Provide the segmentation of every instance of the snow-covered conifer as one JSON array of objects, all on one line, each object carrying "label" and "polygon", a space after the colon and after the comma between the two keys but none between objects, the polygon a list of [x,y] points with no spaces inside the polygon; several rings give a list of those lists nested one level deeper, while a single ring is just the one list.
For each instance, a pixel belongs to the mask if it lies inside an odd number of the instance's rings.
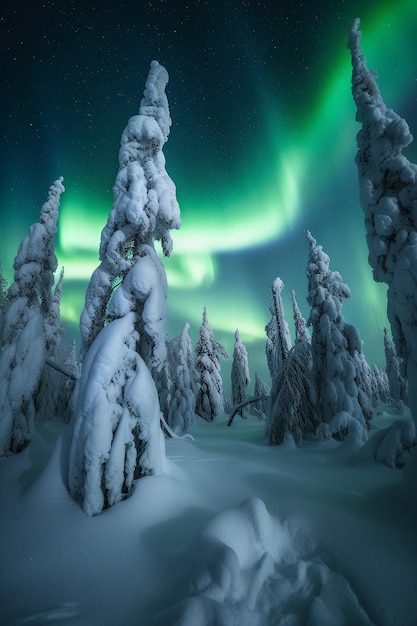
[{"label": "snow-covered conifer", "polygon": [[308,324],[312,326],[312,338],[311,345],[315,383],[319,410],[323,421],[329,423],[337,413],[346,412],[353,416],[365,428],[367,413],[368,407],[363,406],[358,388],[358,378],[352,351],[353,342],[357,350],[361,340],[356,330],[346,323],[341,312],[343,299],[350,297],[350,291],[338,272],[329,271],[329,258],[308,231],[307,233],[310,246],[307,270],[308,288],[308,302],[311,308]]},{"label": "snow-covered conifer", "polygon": [[[2,331],[5,313],[7,308],[8,301],[7,292],[7,282],[4,276],[1,261],[0,264],[0,341],[2,337]],[[0,342],[0,348],[1,350],[2,345]]]},{"label": "snow-covered conifer", "polygon": [[284,309],[281,294],[284,285],[282,281],[278,276],[275,280],[271,288],[271,303],[270,307],[271,319],[265,328],[267,336],[266,348],[265,348],[268,366],[273,381],[276,377],[281,366],[285,360],[291,347],[291,339],[288,325],[284,317]]},{"label": "snow-covered conifer", "polygon": [[[352,57],[352,93],[357,109],[356,119],[363,125],[357,136],[358,151],[356,157],[359,177],[361,205],[365,215],[366,236],[369,253],[368,258],[376,281],[388,284],[388,302],[387,311],[398,356],[402,360],[403,374],[414,383],[417,379],[417,220],[416,212],[417,200],[417,166],[407,160],[402,151],[413,139],[406,122],[393,111],[385,106],[376,81],[376,74],[368,69],[360,47],[359,19],[355,19],[350,32],[349,45]],[[409,403],[415,422],[417,422],[417,389],[409,387]]]},{"label": "snow-covered conifer", "polygon": [[407,404],[407,381],[403,377],[401,373],[400,363],[394,342],[388,335],[388,331],[385,327],[384,332],[384,344],[386,363],[386,371],[389,387],[389,393],[390,399],[399,404]]},{"label": "snow-covered conifer", "polygon": [[306,341],[307,343],[311,343],[311,338],[310,334],[308,330],[306,321],[302,315],[297,302],[294,290],[292,290],[291,293],[292,298],[293,314],[295,330],[295,342]]},{"label": "snow-covered conifer", "polygon": [[213,332],[208,322],[206,306],[204,307],[202,323],[200,327],[199,338],[195,346],[196,356],[195,363],[197,379],[197,392],[195,413],[207,421],[212,421],[216,415],[223,412],[224,408],[224,401],[223,384],[220,369],[220,357],[229,358],[223,345],[214,338]]},{"label": "snow-covered conifer", "polygon": [[167,71],[156,61],[152,61],[138,115],[131,118],[122,135],[119,156],[119,170],[114,187],[114,204],[101,235],[100,264],[91,277],[80,325],[85,356],[76,391],[75,419],[69,464],[69,485],[72,496],[81,502],[87,515],[94,515],[124,498],[132,490],[134,478],[161,472],[165,456],[163,437],[160,427],[160,409],[157,391],[152,375],[161,370],[166,360],[166,307],[167,285],[164,267],[155,250],[154,241],[160,241],[165,255],[170,255],[172,244],[169,230],[180,226],[180,217],[174,184],[167,174],[162,149],[168,137],[171,121],[165,90],[168,79]]},{"label": "snow-covered conifer", "polygon": [[168,408],[167,421],[175,433],[179,434],[187,432],[192,428],[194,421],[196,400],[193,389],[195,385],[194,376],[194,368],[190,366],[191,361],[190,356],[192,349],[191,339],[189,335],[189,324],[186,323],[180,335],[169,343],[168,350],[170,356],[169,361],[170,365],[171,379],[170,399]]},{"label": "snow-covered conifer", "polygon": [[315,395],[311,377],[311,367],[312,363],[310,342],[300,341],[292,347],[280,368],[277,376],[273,381],[267,410],[266,423],[266,437],[271,445],[283,443],[287,436],[291,436],[297,445],[301,445],[303,437],[308,434],[313,434],[320,422],[316,408]]},{"label": "snow-covered conifer", "polygon": [[270,394],[270,387],[262,380],[257,372],[255,372],[254,397],[260,399],[253,403],[252,403],[250,408],[250,412],[255,415],[262,420],[266,419],[266,415],[268,403],[268,398]]},{"label": "snow-covered conifer", "polygon": [[[249,367],[247,350],[241,340],[238,328],[235,332],[235,339],[231,372],[231,388],[232,396],[231,398],[233,406],[235,406],[241,403],[246,399],[248,387],[250,383]],[[243,408],[239,413],[242,415]]]},{"label": "snow-covered conifer", "polygon": [[14,280],[9,289],[8,296],[8,306],[3,325],[2,352],[0,356],[0,456],[10,452],[21,452],[31,440],[36,409],[36,399],[47,353],[47,320],[52,308],[52,289],[57,262],[54,250],[54,239],[56,232],[60,197],[64,189],[61,177],[50,186],[47,200],[41,210],[39,222],[32,225],[27,236],[21,242],[14,263]]}]

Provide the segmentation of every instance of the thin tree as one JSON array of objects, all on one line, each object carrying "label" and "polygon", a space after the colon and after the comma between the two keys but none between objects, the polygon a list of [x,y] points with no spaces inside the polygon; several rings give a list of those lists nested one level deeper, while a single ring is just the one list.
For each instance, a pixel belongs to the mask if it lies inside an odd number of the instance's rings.
[{"label": "thin tree", "polygon": [[407,405],[407,393],[408,387],[406,379],[404,379],[401,373],[400,361],[397,354],[395,344],[388,334],[388,330],[384,327],[384,346],[386,362],[386,372],[388,380],[389,390],[389,395],[392,401],[401,405]]},{"label": "thin tree", "polygon": [[100,264],[91,277],[81,321],[84,355],[81,376],[77,384],[74,427],[69,462],[69,485],[72,496],[81,503],[86,514],[94,515],[115,504],[130,494],[136,478],[162,472],[165,455],[163,437],[160,427],[160,409],[157,390],[152,374],[159,372],[166,360],[166,307],[167,287],[165,271],[153,244],[160,240],[165,256],[170,254],[173,245],[168,231],[181,225],[174,184],[167,174],[162,149],[168,138],[171,121],[165,89],[168,79],[167,71],[156,61],[152,61],[138,115],[131,118],[122,135],[119,156],[119,169],[114,188],[114,204],[101,235]]},{"label": "thin tree", "polygon": [[204,307],[202,323],[199,332],[199,338],[195,346],[196,356],[195,362],[197,381],[196,414],[207,421],[213,421],[216,415],[224,411],[224,400],[223,385],[220,368],[220,357],[229,358],[224,346],[214,338],[213,332],[208,322],[206,306]]},{"label": "thin tree", "polygon": [[190,431],[194,423],[196,398],[193,390],[195,383],[194,378],[195,374],[193,365],[190,367],[192,360],[192,348],[191,339],[189,335],[189,324],[186,323],[180,335],[168,344],[170,377],[171,381],[169,407],[168,405],[167,422],[176,434],[182,434]]},{"label": "thin tree", "polygon": [[275,280],[271,288],[271,302],[270,307],[271,319],[265,328],[267,336],[266,348],[265,348],[268,366],[272,381],[277,376],[281,366],[284,362],[291,348],[291,339],[288,325],[284,316],[284,309],[281,294],[284,284],[278,276]]},{"label": "thin tree", "polygon": [[[237,328],[235,334],[235,339],[232,364],[231,373],[231,396],[233,407],[245,401],[250,380],[248,358],[248,354],[246,348],[241,340],[239,330]],[[238,412],[243,416],[243,409]]]}]

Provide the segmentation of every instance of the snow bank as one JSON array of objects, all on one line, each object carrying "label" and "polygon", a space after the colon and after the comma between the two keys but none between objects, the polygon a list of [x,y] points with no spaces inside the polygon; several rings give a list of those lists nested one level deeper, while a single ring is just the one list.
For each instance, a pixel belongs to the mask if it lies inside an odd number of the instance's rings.
[{"label": "snow bank", "polygon": [[269,514],[263,501],[257,497],[251,497],[235,508],[223,511],[209,521],[189,549],[189,575],[190,595],[172,610],[156,619],[157,624],[169,623],[181,626],[215,626],[220,624],[253,626],[269,624],[300,626],[305,625],[335,626],[340,625],[370,626],[372,623],[364,611],[346,579],[339,573],[331,569],[318,557],[302,558],[298,552],[288,527]]}]

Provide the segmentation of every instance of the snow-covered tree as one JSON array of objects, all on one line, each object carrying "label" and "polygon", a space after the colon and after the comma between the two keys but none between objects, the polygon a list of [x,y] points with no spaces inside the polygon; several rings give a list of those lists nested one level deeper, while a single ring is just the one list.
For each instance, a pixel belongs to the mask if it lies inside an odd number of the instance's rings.
[{"label": "snow-covered tree", "polygon": [[36,399],[49,345],[47,341],[49,319],[53,306],[53,293],[54,273],[57,267],[57,261],[54,251],[54,239],[56,234],[60,197],[64,189],[61,177],[50,186],[47,200],[41,209],[39,222],[32,225],[27,236],[22,240],[14,261],[14,279],[8,291],[8,306],[4,320],[2,342],[3,348],[0,358],[0,455],[23,450],[31,440],[36,410]]},{"label": "snow-covered tree", "polygon": [[352,56],[352,93],[357,108],[356,119],[362,126],[357,136],[358,151],[356,157],[360,188],[360,200],[365,217],[366,235],[369,253],[368,259],[373,271],[374,280],[388,284],[388,302],[387,311],[398,356],[402,360],[403,373],[409,381],[409,403],[414,419],[417,424],[417,391],[415,383],[417,377],[417,166],[409,162],[402,153],[403,149],[410,144],[413,139],[406,122],[393,111],[385,106],[376,81],[376,74],[368,69],[360,47],[359,19],[352,24],[348,45]]},{"label": "snow-covered tree", "polygon": [[384,332],[384,346],[386,362],[386,372],[388,380],[390,399],[396,403],[407,405],[407,381],[403,377],[401,373],[400,363],[394,342],[388,335],[388,331],[385,327]]},{"label": "snow-covered tree", "polygon": [[281,366],[285,360],[291,348],[291,339],[288,325],[284,317],[284,309],[281,294],[284,285],[282,281],[278,276],[275,280],[271,288],[271,302],[270,307],[271,319],[265,328],[267,336],[266,348],[265,348],[268,366],[272,381],[276,377]]},{"label": "snow-covered tree", "polygon": [[[248,387],[250,383],[250,379],[248,359],[248,354],[246,348],[241,340],[239,330],[236,328],[235,335],[235,339],[232,364],[231,373],[231,390],[232,396],[231,398],[233,406],[235,406],[241,403],[246,399]],[[243,408],[239,413],[242,415]]]},{"label": "snow-covered tree", "polygon": [[294,290],[292,290],[291,293],[292,298],[293,314],[295,330],[295,342],[297,343],[301,341],[304,341],[311,344],[311,338],[310,334],[308,330],[306,321],[302,315],[297,302]]},{"label": "snow-covered tree", "polygon": [[171,385],[170,392],[170,398],[167,416],[167,421],[175,433],[179,434],[187,432],[192,428],[194,422],[196,398],[194,393],[195,381],[195,373],[192,361],[192,346],[191,339],[189,335],[189,324],[186,323],[180,335],[169,343],[168,348],[169,356]]},{"label": "snow-covered tree", "polygon": [[[8,303],[7,292],[8,291],[6,278],[4,277],[2,265],[0,261],[0,341],[1,341],[4,318]],[[0,350],[1,348],[1,342],[0,344]]]},{"label": "snow-covered tree", "polygon": [[340,274],[329,269],[329,258],[309,232],[307,232],[310,248],[307,270],[308,288],[308,302],[311,307],[308,325],[312,326],[312,336],[311,347],[318,405],[323,422],[330,423],[339,412],[346,412],[358,421],[361,426],[365,428],[370,411],[368,404],[363,405],[363,398],[358,389],[358,379],[353,352],[359,349],[361,342],[357,330],[345,322],[341,311],[343,299],[350,297],[350,291],[347,285],[343,283]]},{"label": "snow-covered tree", "polygon": [[85,356],[80,378],[77,382],[74,426],[69,463],[69,485],[72,496],[81,502],[87,515],[95,515],[130,494],[135,477],[161,472],[165,456],[163,437],[160,427],[160,409],[156,387],[151,374],[161,370],[166,360],[166,308],[167,286],[165,270],[155,250],[154,241],[160,241],[165,255],[169,255],[173,246],[169,229],[180,227],[180,218],[174,183],[167,174],[162,149],[168,138],[171,122],[165,88],[168,81],[167,71],[156,61],[152,61],[138,115],[130,119],[122,135],[119,156],[119,170],[113,190],[114,204],[101,235],[100,264],[91,277],[80,325]]},{"label": "snow-covered tree", "polygon": [[255,372],[254,397],[260,399],[251,404],[250,411],[253,415],[255,415],[262,420],[266,419],[266,415],[268,403],[268,398],[270,394],[270,387],[262,380],[257,372]]},{"label": "snow-covered tree", "polygon": [[311,377],[311,367],[312,361],[310,343],[306,341],[299,341],[291,348],[276,377],[272,383],[271,392],[267,409],[266,422],[266,436],[270,445],[283,443],[287,437],[291,436],[297,445],[301,445],[303,437],[308,434],[314,434],[320,422],[316,408],[315,395]]},{"label": "snow-covered tree", "polygon": [[220,369],[220,357],[229,358],[224,346],[215,339],[211,328],[208,322],[206,306],[204,307],[202,323],[199,332],[199,338],[195,347],[196,355],[195,364],[197,380],[196,414],[207,421],[212,421],[216,415],[224,411],[224,401],[223,384]]}]

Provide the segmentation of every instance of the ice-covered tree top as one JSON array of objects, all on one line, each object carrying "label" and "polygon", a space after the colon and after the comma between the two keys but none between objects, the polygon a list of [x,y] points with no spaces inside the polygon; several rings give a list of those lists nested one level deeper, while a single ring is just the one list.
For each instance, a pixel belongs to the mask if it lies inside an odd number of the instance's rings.
[{"label": "ice-covered tree top", "polygon": [[51,290],[54,280],[54,273],[57,268],[57,261],[54,251],[54,240],[57,230],[57,224],[61,194],[64,192],[63,179],[61,176],[50,186],[47,199],[41,209],[39,221],[31,226],[28,235],[22,240],[14,261],[14,281],[9,290],[9,298],[14,299],[20,297],[27,297],[30,304],[35,302],[39,303],[44,311],[48,311],[50,307]]},{"label": "ice-covered tree top", "polygon": [[172,242],[169,230],[180,228],[180,215],[175,186],[165,169],[165,160],[162,150],[168,138],[171,122],[165,88],[168,82],[168,72],[156,61],[152,61],[138,115],[132,116],[122,134],[119,155],[119,170],[113,190],[114,202],[107,224],[102,232],[100,251],[100,260],[108,264],[110,270],[117,274],[122,274],[129,268],[130,262],[129,258],[137,252],[137,247],[141,244],[152,244],[155,240],[160,241],[165,256],[169,256],[172,250]]},{"label": "ice-covered tree top", "polygon": [[360,182],[361,204],[364,210],[370,261],[376,281],[390,282],[394,271],[399,249],[404,246],[417,224],[417,166],[409,162],[401,151],[412,142],[413,138],[406,121],[384,105],[376,80],[377,73],[368,69],[360,45],[360,21],[356,18],[350,31],[348,46],[352,57],[352,94],[357,107],[356,120],[361,123],[362,127],[357,136],[358,151],[356,157]]}]

